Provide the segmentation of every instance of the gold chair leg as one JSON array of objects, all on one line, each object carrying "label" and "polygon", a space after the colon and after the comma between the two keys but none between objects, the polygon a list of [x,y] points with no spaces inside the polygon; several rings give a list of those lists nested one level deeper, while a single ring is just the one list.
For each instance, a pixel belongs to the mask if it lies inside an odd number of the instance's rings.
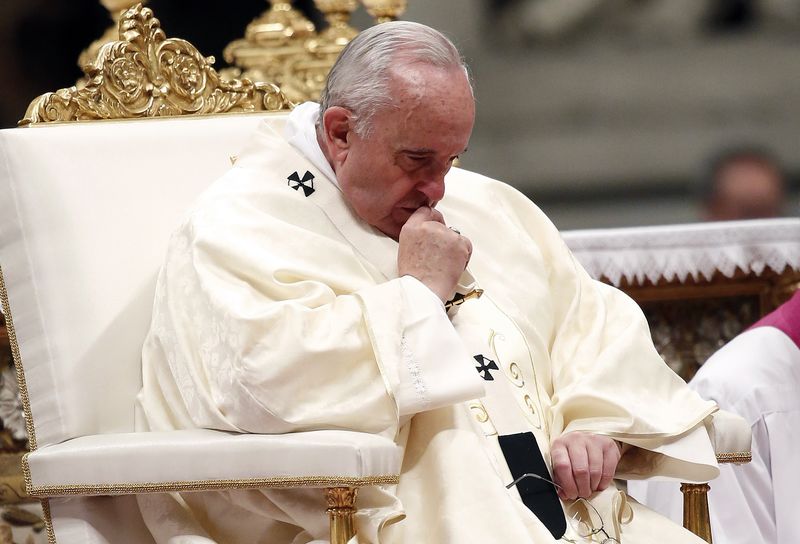
[{"label": "gold chair leg", "polygon": [[682,483],[680,488],[684,498],[683,521],[683,527],[690,531],[709,543],[712,543],[712,538],[707,495],[711,487],[707,484],[694,484]]},{"label": "gold chair leg", "polygon": [[346,544],[356,533],[354,517],[356,511],[355,504],[357,492],[357,488],[340,487],[326,488],[326,494],[328,506],[327,511],[329,515],[330,527],[330,540],[331,544]]}]

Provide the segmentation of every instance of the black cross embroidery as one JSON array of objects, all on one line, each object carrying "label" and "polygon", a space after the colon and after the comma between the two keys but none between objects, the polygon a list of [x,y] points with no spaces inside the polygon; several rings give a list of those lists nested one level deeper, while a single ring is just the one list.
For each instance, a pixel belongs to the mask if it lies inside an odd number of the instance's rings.
[{"label": "black cross embroidery", "polygon": [[302,187],[305,196],[308,197],[315,191],[314,184],[314,175],[307,171],[306,171],[301,180],[297,171],[296,171],[287,177],[289,187],[298,190]]},{"label": "black cross embroidery", "polygon": [[488,358],[482,355],[477,355],[473,357],[478,363],[476,369],[483,379],[489,381],[493,381],[494,379],[489,370],[499,370],[499,369],[495,362]]}]

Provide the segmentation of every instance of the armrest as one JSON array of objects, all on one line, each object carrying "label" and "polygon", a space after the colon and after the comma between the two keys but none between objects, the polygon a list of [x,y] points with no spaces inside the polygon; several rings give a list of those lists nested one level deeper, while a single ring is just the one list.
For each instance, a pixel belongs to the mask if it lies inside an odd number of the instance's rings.
[{"label": "armrest", "polygon": [[[731,412],[719,410],[706,420],[706,427],[714,449],[718,463],[747,463],[751,461],[751,451],[752,435],[751,428],[743,418]],[[712,535],[708,504],[708,492],[711,487],[707,484],[695,484],[683,483],[680,488],[683,495],[683,523],[684,527],[707,542],[712,542]]]},{"label": "armrest", "polygon": [[711,421],[707,428],[717,459],[718,463],[747,463],[751,461],[751,447],[752,437],[751,428],[743,418],[731,412],[720,410],[711,415]]},{"label": "armrest", "polygon": [[76,495],[108,495],[157,492],[289,487],[355,487],[398,483],[402,450],[391,440],[371,434],[345,431],[318,431],[277,435],[242,434],[200,429],[162,432],[122,433],[84,436],[35,450],[22,458],[27,491],[33,497]]}]

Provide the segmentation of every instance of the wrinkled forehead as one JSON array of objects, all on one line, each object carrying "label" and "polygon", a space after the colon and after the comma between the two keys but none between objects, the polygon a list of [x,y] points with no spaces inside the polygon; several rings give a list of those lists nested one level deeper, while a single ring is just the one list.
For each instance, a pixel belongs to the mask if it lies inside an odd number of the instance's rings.
[{"label": "wrinkled forehead", "polygon": [[392,66],[387,73],[389,90],[392,96],[392,102],[402,102],[419,100],[429,102],[437,100],[441,101],[460,102],[467,101],[474,103],[472,88],[465,68],[460,65],[447,66],[443,67],[421,62],[404,62]]},{"label": "wrinkled forehead", "polygon": [[406,69],[395,69],[389,87],[392,94],[391,103],[376,115],[376,122],[387,132],[393,133],[394,137],[402,139],[409,137],[424,139],[428,136],[435,135],[437,139],[450,138],[465,145],[471,133],[474,121],[475,105],[466,75],[458,67],[445,69],[427,66],[413,66]]}]

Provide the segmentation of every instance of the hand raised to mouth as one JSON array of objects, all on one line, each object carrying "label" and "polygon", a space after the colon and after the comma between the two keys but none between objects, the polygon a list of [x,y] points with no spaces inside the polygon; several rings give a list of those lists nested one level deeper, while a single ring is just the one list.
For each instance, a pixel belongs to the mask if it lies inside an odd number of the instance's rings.
[{"label": "hand raised to mouth", "polygon": [[472,252],[472,245],[469,239],[446,226],[443,216],[440,212],[424,205],[416,210],[404,225],[399,235],[398,268],[399,276],[410,275],[419,280],[438,296],[443,303],[449,298],[468,263]]}]

